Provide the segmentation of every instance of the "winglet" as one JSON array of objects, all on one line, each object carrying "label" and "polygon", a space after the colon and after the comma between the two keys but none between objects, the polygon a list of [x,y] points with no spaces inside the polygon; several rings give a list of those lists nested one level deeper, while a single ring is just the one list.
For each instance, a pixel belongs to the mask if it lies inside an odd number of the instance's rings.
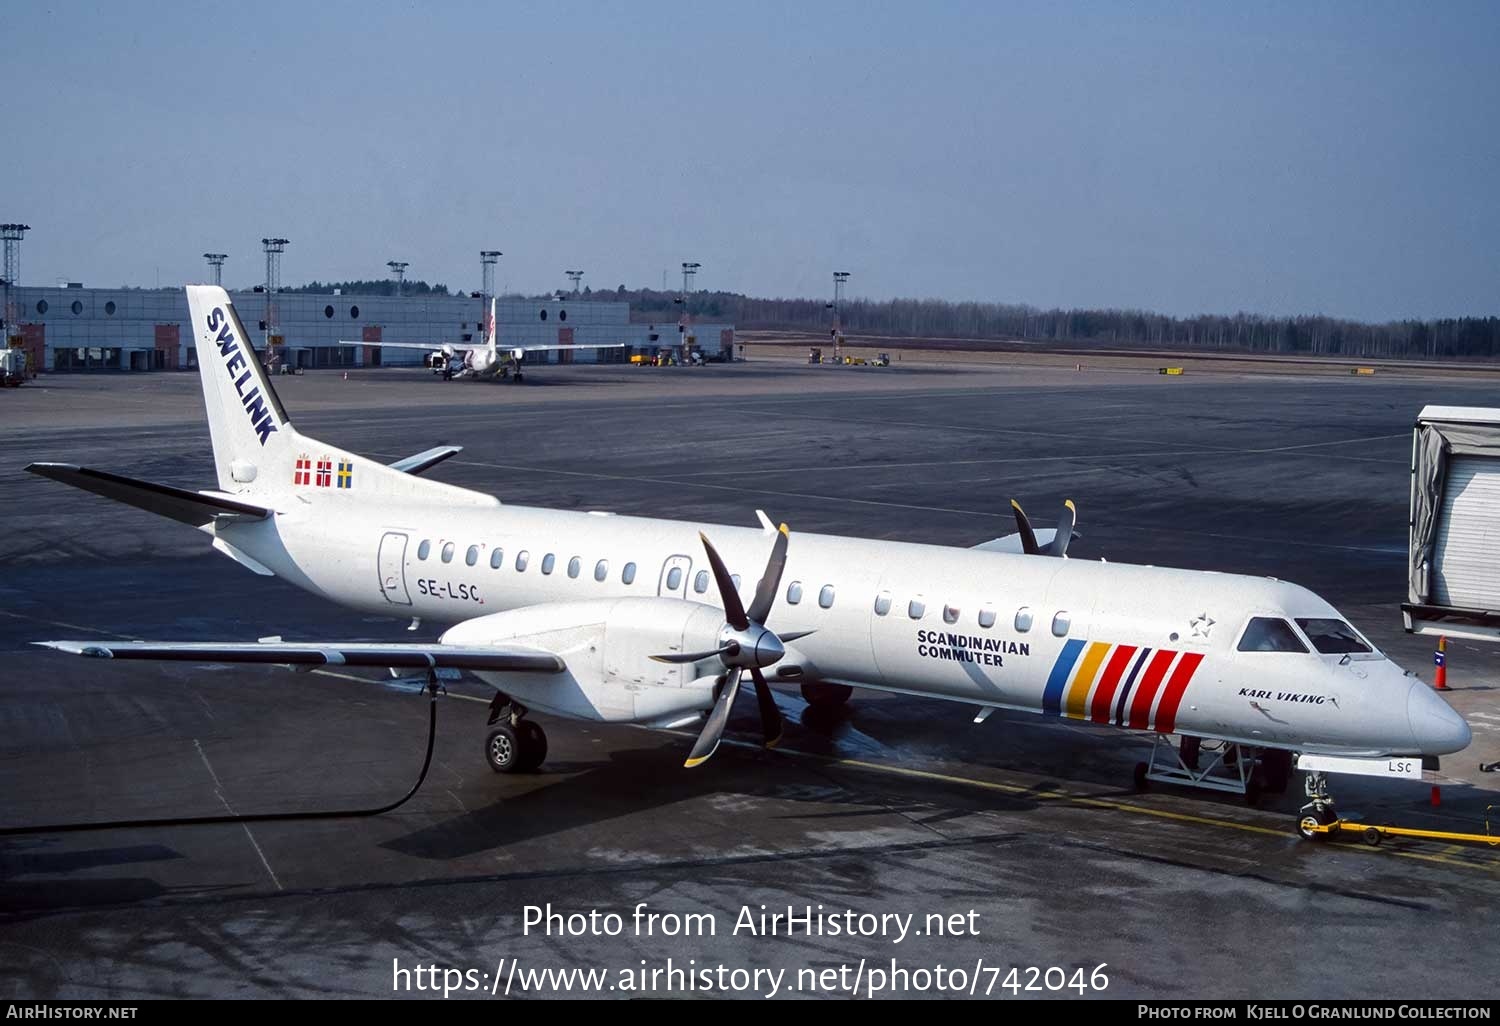
[{"label": "winglet", "polygon": [[780,533],[789,537],[789,529],[786,523],[782,522],[779,526]]},{"label": "winglet", "polygon": [[762,528],[768,534],[776,532],[776,526],[770,519],[762,509],[756,509],[755,513]]}]

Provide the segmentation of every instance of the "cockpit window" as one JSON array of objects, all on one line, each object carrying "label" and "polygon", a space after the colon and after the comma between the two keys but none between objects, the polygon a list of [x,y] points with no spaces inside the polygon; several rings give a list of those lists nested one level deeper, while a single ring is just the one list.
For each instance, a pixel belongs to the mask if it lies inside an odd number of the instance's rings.
[{"label": "cockpit window", "polygon": [[1237,647],[1241,652],[1307,652],[1307,648],[1293,630],[1288,622],[1282,619],[1265,617],[1256,617],[1251,619],[1244,632]]},{"label": "cockpit window", "polygon": [[1329,654],[1367,653],[1371,651],[1370,647],[1354,630],[1350,625],[1340,620],[1323,618],[1298,618],[1296,622],[1320,653]]}]

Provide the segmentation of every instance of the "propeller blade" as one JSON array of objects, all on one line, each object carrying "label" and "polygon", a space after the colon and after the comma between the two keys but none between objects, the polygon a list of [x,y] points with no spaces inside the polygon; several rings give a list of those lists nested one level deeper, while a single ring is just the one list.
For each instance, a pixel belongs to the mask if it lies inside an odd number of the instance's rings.
[{"label": "propeller blade", "polygon": [[811,630],[793,631],[778,634],[779,640],[784,644],[800,639],[815,633],[817,631]]},{"label": "propeller blade", "polygon": [[736,630],[745,630],[750,624],[730,574],[719,555],[706,536],[700,532],[700,538],[705,548],[723,604],[727,623]]},{"label": "propeller blade", "polygon": [[789,533],[787,526],[784,522],[779,528],[770,557],[760,580],[748,611],[748,619],[759,624],[764,624],[775,600],[786,561]]},{"label": "propeller blade", "polygon": [[1069,499],[1064,502],[1065,509],[1063,515],[1058,523],[1055,536],[1045,552],[1045,555],[1063,557],[1073,536],[1073,530],[1076,520],[1077,512],[1073,502]]},{"label": "propeller blade", "polygon": [[773,695],[761,671],[757,668],[752,668],[751,672],[761,717],[765,747],[774,749],[781,740],[784,727],[784,721]]},{"label": "propeller blade", "polygon": [[649,656],[652,660],[663,663],[672,664],[687,664],[696,662],[729,653],[738,649],[738,645],[733,643],[717,649],[694,653],[672,653]]},{"label": "propeller blade", "polygon": [[742,672],[738,667],[730,670],[724,686],[716,703],[685,764],[686,769],[696,767],[712,756],[717,748],[728,720],[733,703],[737,694]]},{"label": "propeller blade", "polygon": [[1028,518],[1016,500],[1011,500],[1012,507],[1024,553],[1030,555],[1041,554],[1037,543],[1034,532]]}]

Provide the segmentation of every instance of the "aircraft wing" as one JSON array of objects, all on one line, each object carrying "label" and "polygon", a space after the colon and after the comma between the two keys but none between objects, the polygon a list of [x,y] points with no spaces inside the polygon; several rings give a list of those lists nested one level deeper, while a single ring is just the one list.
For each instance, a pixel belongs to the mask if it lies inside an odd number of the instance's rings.
[{"label": "aircraft wing", "polygon": [[[975,550],[1018,553],[1024,553],[1020,533],[1014,533],[971,546]],[[1056,535],[1056,528],[1041,528],[1034,531],[1038,546],[1044,548],[1050,544]]]},{"label": "aircraft wing", "polygon": [[32,463],[25,468],[28,472],[54,480],[196,527],[218,520],[264,519],[272,515],[273,510],[224,496],[202,493],[69,464],[55,463]]},{"label": "aircraft wing", "polygon": [[111,659],[139,659],[198,662],[236,662],[314,667],[332,665],[429,669],[446,668],[551,674],[562,672],[566,665],[560,657],[547,651],[519,646],[457,646],[438,643],[290,642],[176,642],[92,640],[37,641],[37,645],[80,656]]},{"label": "aircraft wing", "polygon": [[[419,343],[395,342],[339,340],[338,344],[348,346],[369,346],[417,350],[429,353],[443,350],[446,343]],[[466,351],[475,347],[471,345],[451,346],[456,351]]]},{"label": "aircraft wing", "polygon": [[625,343],[584,343],[570,344],[548,343],[518,343],[510,344],[502,342],[496,344],[501,351],[523,350],[528,352],[535,351],[550,351],[588,349],[623,348]]}]

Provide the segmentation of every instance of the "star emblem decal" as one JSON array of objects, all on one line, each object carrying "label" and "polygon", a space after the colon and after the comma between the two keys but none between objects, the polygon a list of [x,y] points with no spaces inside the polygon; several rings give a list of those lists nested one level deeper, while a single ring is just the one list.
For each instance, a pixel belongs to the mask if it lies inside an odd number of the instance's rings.
[{"label": "star emblem decal", "polygon": [[1189,621],[1194,637],[1208,637],[1216,621],[1210,618],[1208,614],[1205,612]]}]

